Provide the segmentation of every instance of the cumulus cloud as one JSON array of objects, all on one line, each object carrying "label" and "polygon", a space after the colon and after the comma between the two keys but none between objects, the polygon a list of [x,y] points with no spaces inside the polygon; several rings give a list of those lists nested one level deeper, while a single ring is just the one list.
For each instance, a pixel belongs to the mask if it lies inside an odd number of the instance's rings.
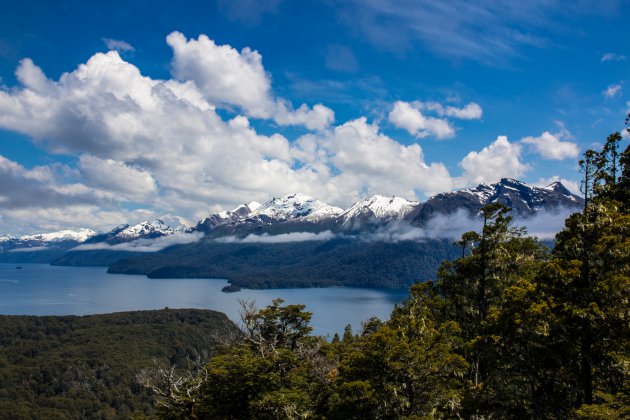
[{"label": "cumulus cloud", "polygon": [[406,146],[381,133],[375,123],[370,124],[364,116],[339,126],[322,138],[309,135],[301,137],[295,144],[294,156],[309,163],[311,167],[323,172],[338,173],[334,177],[333,189],[319,196],[331,196],[336,198],[330,201],[346,205],[358,200],[360,191],[365,195],[384,193],[407,197],[417,197],[420,190],[428,193],[452,189],[451,178],[447,169],[442,163],[426,164],[421,146],[417,144]]},{"label": "cumulus cloud", "polygon": [[579,154],[579,147],[575,143],[567,141],[562,141],[562,139],[567,137],[568,135],[566,131],[562,131],[562,132],[554,134],[546,132],[537,137],[528,136],[522,139],[521,142],[529,146],[544,159],[551,160],[561,160],[569,158],[576,158]]},{"label": "cumulus cloud", "polygon": [[151,175],[143,170],[139,170],[129,166],[124,163],[110,159],[100,159],[96,157],[88,155],[84,155],[80,157],[79,166],[80,170],[86,181],[90,186],[119,194],[128,199],[135,201],[144,201],[152,198],[157,191],[157,186],[155,181]]},{"label": "cumulus cloud", "polygon": [[71,249],[73,251],[106,250],[119,251],[152,252],[156,252],[161,250],[170,246],[179,245],[195,242],[202,238],[204,235],[198,232],[192,233],[177,233],[152,239],[145,238],[123,243],[111,245],[105,243],[85,244],[79,246]]},{"label": "cumulus cloud", "polygon": [[626,60],[626,56],[621,54],[613,53],[610,52],[608,53],[603,54],[600,60],[601,62],[620,61],[624,61]]},{"label": "cumulus cloud", "polygon": [[[207,216],[207,204],[212,204],[211,212],[232,207],[244,201],[264,201],[271,197],[299,191],[342,206],[348,205],[366,194],[387,193],[413,198],[426,193],[448,190],[453,186],[448,170],[442,163],[426,163],[419,144],[403,145],[381,133],[377,124],[358,118],[322,132],[310,132],[292,142],[280,134],[261,135],[251,126],[247,116],[239,115],[226,119],[216,112],[222,102],[215,102],[192,80],[160,80],[144,76],[137,67],[126,61],[115,51],[94,54],[86,63],[52,81],[29,59],[23,60],[15,71],[21,86],[0,91],[0,127],[27,135],[35,144],[49,152],[80,156],[76,168],[68,168],[78,182],[45,181],[51,179],[50,169],[40,168],[15,180],[15,193],[6,193],[4,201],[15,208],[11,219],[4,213],[0,227],[35,218],[23,210],[37,207],[42,220],[40,230],[72,226],[79,221],[92,228],[138,220],[140,210],[149,218],[163,213],[179,214],[193,221]],[[313,121],[318,113],[321,127],[327,119],[327,108],[318,106],[294,109],[267,91],[279,119]],[[226,94],[248,106],[247,99],[228,86]],[[224,52],[238,63],[244,62],[241,54],[229,47]],[[126,202],[133,203],[134,212],[124,210]],[[32,180],[41,171],[40,181]]]},{"label": "cumulus cloud", "polygon": [[102,38],[102,39],[106,46],[110,50],[114,50],[122,52],[132,52],[136,50],[132,45],[125,41],[108,38]]},{"label": "cumulus cloud", "polygon": [[[64,166],[36,166],[29,169],[0,155],[0,206],[3,210],[0,214],[0,228],[4,233],[19,234],[37,233],[55,231],[65,228],[83,226],[96,230],[108,230],[113,225],[142,220],[154,216],[153,211],[145,209],[126,210],[119,206],[120,195],[111,191],[90,186],[83,182],[75,182],[67,183],[59,173],[74,172]],[[111,175],[116,179],[116,174]]]},{"label": "cumulus cloud", "polygon": [[250,234],[244,238],[239,238],[235,236],[229,236],[215,239],[216,242],[229,243],[287,243],[294,242],[317,241],[326,241],[334,238],[336,236],[329,230],[317,233],[307,232],[297,232],[274,235],[270,235],[266,233],[260,235]]},{"label": "cumulus cloud", "polygon": [[394,126],[404,129],[413,135],[419,138],[434,136],[439,139],[443,139],[455,136],[455,129],[447,120],[424,115],[417,104],[401,101],[396,101],[388,116],[390,121]]},{"label": "cumulus cloud", "polygon": [[177,31],[167,35],[167,42],[174,52],[172,67],[175,78],[181,81],[193,81],[208,101],[222,105],[237,106],[250,117],[272,119],[280,125],[302,125],[313,130],[323,130],[334,121],[334,114],[332,110],[320,104],[310,108],[304,103],[295,111],[287,100],[274,97],[271,87],[271,79],[262,65],[262,57],[258,52],[246,47],[239,51],[228,45],[218,45],[204,34],[195,39],[187,40],[185,36]]},{"label": "cumulus cloud", "polygon": [[103,201],[107,198],[98,195],[81,184],[59,184],[54,181],[55,175],[49,166],[39,166],[29,169],[15,162],[0,156],[0,205],[5,211],[15,209],[42,208],[76,204],[96,204]]},{"label": "cumulus cloud", "polygon": [[470,120],[480,119],[483,115],[483,111],[480,105],[474,102],[472,102],[460,108],[453,106],[443,106],[442,104],[435,102],[425,102],[415,101],[414,104],[416,108],[423,110],[428,110],[435,111],[438,115],[443,116],[451,117],[459,119]]},{"label": "cumulus cloud", "polygon": [[606,99],[610,99],[615,97],[621,93],[622,88],[621,84],[612,84],[614,85],[609,85],[602,93]]},{"label": "cumulus cloud", "polygon": [[459,164],[464,171],[462,183],[465,185],[476,184],[484,182],[489,183],[495,182],[504,177],[518,178],[524,174],[530,169],[529,165],[522,162],[521,159],[522,149],[520,144],[516,143],[510,143],[506,136],[500,136],[492,143],[478,152],[472,150]]}]

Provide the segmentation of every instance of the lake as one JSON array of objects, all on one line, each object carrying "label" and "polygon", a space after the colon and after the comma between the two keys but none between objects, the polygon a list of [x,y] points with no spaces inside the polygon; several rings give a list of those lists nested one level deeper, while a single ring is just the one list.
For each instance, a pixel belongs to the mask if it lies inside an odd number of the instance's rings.
[{"label": "lake", "polygon": [[220,290],[228,284],[226,280],[216,279],[152,279],[138,275],[106,274],[106,267],[64,267],[41,264],[26,264],[0,263],[0,314],[21,315],[82,315],[125,311],[170,308],[187,308],[210,309],[223,312],[234,321],[239,321],[239,300],[255,301],[258,308],[267,305],[275,298],[283,298],[287,304],[305,304],[308,311],[313,312],[312,326],[314,334],[331,336],[336,332],[341,333],[347,324],[352,325],[354,332],[360,328],[361,322],[372,316],[387,319],[395,304],[400,302],[408,295],[406,290],[375,289],[334,287],[330,288],[244,290],[236,293],[224,293]]}]

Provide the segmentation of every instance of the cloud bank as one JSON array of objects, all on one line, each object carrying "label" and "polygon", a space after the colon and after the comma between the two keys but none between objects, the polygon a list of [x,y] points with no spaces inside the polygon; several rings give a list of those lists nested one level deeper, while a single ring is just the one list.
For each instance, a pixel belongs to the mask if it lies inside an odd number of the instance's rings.
[{"label": "cloud bank", "polygon": [[195,242],[202,238],[204,234],[197,232],[192,233],[177,233],[152,239],[138,239],[133,241],[112,245],[104,243],[86,244],[80,245],[70,250],[71,251],[109,250],[114,251],[154,252],[156,252],[173,245],[180,245]]},{"label": "cloud bank", "polygon": [[274,235],[270,235],[266,233],[261,235],[251,234],[248,235],[244,238],[239,238],[235,236],[229,236],[215,239],[215,242],[226,243],[286,243],[312,241],[326,241],[334,238],[336,236],[329,230],[317,233],[307,232],[297,232]]}]

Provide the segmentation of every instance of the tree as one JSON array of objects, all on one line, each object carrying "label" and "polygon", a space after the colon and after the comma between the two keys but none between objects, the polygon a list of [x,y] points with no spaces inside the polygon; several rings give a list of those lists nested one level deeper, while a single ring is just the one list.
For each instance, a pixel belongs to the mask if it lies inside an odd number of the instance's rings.
[{"label": "tree", "polygon": [[580,190],[584,196],[584,212],[586,212],[590,203],[590,200],[594,192],[595,178],[597,167],[597,153],[591,150],[589,150],[584,153],[584,159],[579,160],[580,171],[582,174],[583,178],[581,182]]},{"label": "tree", "polygon": [[446,417],[456,415],[461,405],[461,381],[467,369],[467,363],[456,351],[460,343],[458,325],[452,321],[442,321],[440,316],[446,303],[429,282],[412,286],[409,298],[392,312],[390,320],[379,325],[373,322],[347,351],[340,363],[338,379],[334,383],[335,390],[329,402],[329,418],[383,418],[420,417]]},{"label": "tree", "polygon": [[[506,289],[524,278],[533,278],[538,265],[545,255],[544,247],[536,240],[525,235],[525,230],[511,226],[512,217],[508,215],[509,209],[501,204],[493,203],[483,208],[481,212],[483,223],[481,233],[469,232],[464,234],[461,241],[463,257],[453,262],[445,262],[438,273],[438,288],[449,304],[450,310],[446,317],[455,321],[460,325],[465,343],[463,354],[469,364],[468,379],[470,383],[469,393],[465,403],[465,412],[471,415],[482,415],[493,410],[495,406],[504,404],[497,396],[502,382],[497,379],[502,376],[496,363],[498,349],[494,330],[488,318],[489,314],[501,310],[504,304],[503,294]],[[464,252],[470,247],[469,253]]]}]

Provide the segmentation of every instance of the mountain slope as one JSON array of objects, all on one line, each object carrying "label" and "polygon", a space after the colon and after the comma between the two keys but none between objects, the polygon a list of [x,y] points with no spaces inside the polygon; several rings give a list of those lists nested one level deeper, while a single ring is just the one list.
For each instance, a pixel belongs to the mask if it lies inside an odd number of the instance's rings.
[{"label": "mountain slope", "polygon": [[481,184],[474,188],[465,189],[458,191],[437,194],[419,206],[407,216],[406,220],[422,225],[438,215],[451,214],[463,209],[471,215],[477,214],[485,204],[498,202],[512,208],[512,214],[517,218],[527,218],[542,210],[549,211],[557,211],[563,209],[579,210],[583,205],[583,199],[571,193],[559,182],[553,183],[546,187],[540,188],[513,179],[505,178],[494,184]]},{"label": "mountain slope", "polygon": [[354,226],[366,223],[382,223],[391,221],[404,219],[420,203],[416,201],[410,201],[400,197],[387,197],[380,195],[376,195],[356,203],[339,215],[338,219],[338,223],[343,226]]},{"label": "mountain slope", "polygon": [[212,352],[219,339],[236,333],[237,327],[223,314],[215,311],[186,309],[166,309],[155,311],[143,311],[84,316],[0,316],[0,377],[2,381],[0,392],[0,419],[81,419],[152,418],[156,416],[152,395],[137,382],[137,374],[155,368],[154,360],[165,366],[172,364],[179,368],[189,368],[189,358]]}]

